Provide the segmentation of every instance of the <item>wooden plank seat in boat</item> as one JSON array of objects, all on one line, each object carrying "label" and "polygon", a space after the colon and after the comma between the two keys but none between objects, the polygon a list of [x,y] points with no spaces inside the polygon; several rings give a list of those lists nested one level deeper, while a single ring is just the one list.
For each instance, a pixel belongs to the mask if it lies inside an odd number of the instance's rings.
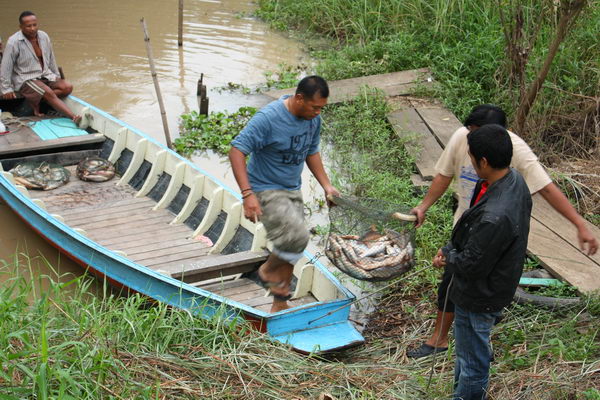
[{"label": "wooden plank seat in boat", "polygon": [[247,251],[224,255],[212,255],[209,257],[191,259],[184,263],[162,262],[156,262],[160,260],[149,260],[147,265],[152,268],[188,283],[198,282],[210,279],[252,271],[262,264],[267,258],[269,254],[267,251],[258,252]]}]

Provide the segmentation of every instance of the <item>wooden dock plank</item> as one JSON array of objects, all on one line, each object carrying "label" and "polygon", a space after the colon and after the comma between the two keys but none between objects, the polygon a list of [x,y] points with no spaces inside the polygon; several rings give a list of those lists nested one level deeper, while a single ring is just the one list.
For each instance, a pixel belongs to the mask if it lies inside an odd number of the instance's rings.
[{"label": "wooden dock plank", "polygon": [[[381,89],[386,95],[391,96],[407,95],[414,92],[416,85],[429,85],[430,71],[426,68],[421,69],[402,71],[363,77],[353,78],[329,82],[330,94],[328,101],[329,105],[353,99],[359,94],[365,85],[372,87]],[[283,95],[294,94],[296,88],[290,88],[286,89],[267,91],[266,95],[275,100],[279,98]]]},{"label": "wooden dock plank", "polygon": [[540,261],[541,265],[554,276],[563,280],[574,286],[580,291],[585,293],[597,290],[600,286],[600,268],[581,252],[573,247],[566,241],[546,227],[535,218],[531,219],[528,247],[528,253],[535,255]]},{"label": "wooden dock plank", "polygon": [[[532,212],[532,216],[558,236],[559,236],[574,248],[579,250],[579,244],[577,236],[577,230],[574,225],[559,213],[540,195],[535,195],[532,197],[534,206]],[[600,239],[600,229],[586,220],[586,226],[595,237]],[[600,270],[600,252],[590,256],[586,255],[590,260],[590,266],[593,262]],[[598,275],[597,282],[599,290],[600,288],[600,275]]]},{"label": "wooden dock plank", "polygon": [[442,147],[444,149],[453,133],[458,129],[464,125],[456,118],[452,112],[445,108],[440,106],[416,106],[415,109]]},{"label": "wooden dock plank", "polygon": [[442,153],[442,149],[440,145],[431,133],[431,132],[414,108],[407,108],[392,112],[388,116],[388,120],[396,134],[403,139],[409,137],[410,139],[406,146],[408,151],[415,159],[416,166],[420,174],[424,180],[432,180],[436,174],[435,165]]},{"label": "wooden dock plank", "polygon": [[[528,246],[528,253],[537,257],[543,267],[557,277],[576,287],[582,292],[590,292],[600,289],[600,253],[592,256],[588,256],[579,250],[576,228],[567,220],[549,205],[541,195],[533,195],[534,207],[532,211],[531,229]],[[439,106],[434,106],[414,104],[414,114],[410,109],[398,111],[390,115],[389,119],[393,126],[395,131],[400,134],[407,131],[418,132],[425,136],[428,130],[429,136],[437,142],[441,149],[445,147],[455,130],[462,126],[459,120],[448,110]],[[434,166],[438,158],[437,151],[426,150],[433,145],[429,144],[423,144],[423,149],[419,154],[409,151],[417,158],[416,165],[425,180],[428,175],[435,176]],[[595,237],[600,238],[600,230],[591,223],[586,224]]]}]

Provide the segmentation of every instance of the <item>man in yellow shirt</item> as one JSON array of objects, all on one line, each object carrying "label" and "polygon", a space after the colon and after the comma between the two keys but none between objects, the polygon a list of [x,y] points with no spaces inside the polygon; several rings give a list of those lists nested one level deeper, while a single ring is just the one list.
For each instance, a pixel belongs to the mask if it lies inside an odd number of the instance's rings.
[{"label": "man in yellow shirt", "polygon": [[[478,177],[472,165],[468,152],[467,133],[487,124],[496,124],[506,127],[507,123],[504,111],[497,106],[486,104],[475,107],[465,121],[463,127],[458,129],[452,136],[436,165],[437,173],[428,192],[420,205],[413,209],[413,213],[417,215],[417,227],[423,223],[427,211],[446,191],[453,179],[456,179],[456,190],[458,194],[458,207],[454,216],[454,224],[468,208]],[[511,165],[523,176],[532,195],[538,193],[544,197],[549,204],[572,223],[577,229],[580,248],[590,254],[595,254],[598,248],[598,242],[586,226],[584,220],[576,211],[565,196],[552,181],[529,146],[517,135],[508,131],[513,147],[513,154]],[[448,333],[454,318],[454,305],[448,300],[445,314],[443,310],[450,276],[445,270],[438,292],[438,311],[434,331],[431,337],[419,347],[407,352],[408,357],[417,358],[447,350],[448,342]]]}]

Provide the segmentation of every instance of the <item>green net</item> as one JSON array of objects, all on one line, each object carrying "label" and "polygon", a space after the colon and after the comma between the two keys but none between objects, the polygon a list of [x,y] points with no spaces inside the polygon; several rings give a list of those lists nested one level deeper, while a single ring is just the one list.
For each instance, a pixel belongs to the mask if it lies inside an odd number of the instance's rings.
[{"label": "green net", "polygon": [[343,272],[359,280],[372,281],[382,281],[392,279],[401,275],[413,268],[414,264],[414,215],[410,215],[410,208],[377,199],[342,197],[336,197],[331,200],[337,205],[329,209],[330,227],[325,252],[330,261]]}]

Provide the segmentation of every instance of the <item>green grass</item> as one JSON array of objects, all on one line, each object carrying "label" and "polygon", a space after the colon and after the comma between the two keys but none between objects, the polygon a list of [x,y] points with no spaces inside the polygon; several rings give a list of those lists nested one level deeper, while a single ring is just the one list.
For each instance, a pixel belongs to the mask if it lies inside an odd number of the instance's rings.
[{"label": "green grass", "polygon": [[[123,297],[110,293],[103,284],[86,276],[72,277],[54,274],[42,275],[32,268],[32,259],[21,255],[0,268],[0,387],[0,398],[5,399],[37,398],[56,399],[194,399],[198,398],[227,399],[251,398],[258,399],[315,399],[325,392],[339,399],[445,399],[451,390],[453,360],[445,355],[439,357],[431,386],[426,390],[430,362],[426,360],[413,361],[403,358],[407,346],[418,340],[427,316],[420,313],[429,301],[423,297],[421,276],[402,283],[405,295],[417,292],[416,303],[407,298],[402,308],[385,310],[388,316],[404,315],[415,322],[406,326],[403,336],[384,339],[371,335],[368,343],[363,347],[323,358],[299,355],[240,324],[234,325],[218,317],[206,320],[159,303],[150,305],[147,300],[137,295]],[[579,308],[558,313],[529,307],[514,306],[508,311],[505,321],[494,329],[493,338],[496,356],[492,376],[492,390],[501,398],[514,398],[517,389],[523,399],[588,399],[597,394],[590,372],[597,368],[600,300],[591,298]],[[89,295],[90,286],[96,286],[97,296]],[[44,282],[44,292],[32,284]],[[540,374],[544,379],[531,378]],[[548,365],[560,367],[548,370]]]},{"label": "green grass", "polygon": [[[509,85],[509,67],[505,49],[504,38],[496,2],[484,0],[467,1],[461,0],[391,0],[387,1],[309,0],[298,2],[291,0],[260,0],[258,15],[279,29],[299,32],[318,61],[316,71],[327,79],[339,79],[429,66],[439,84],[435,93],[460,119],[464,118],[473,106],[482,103],[494,103],[504,107],[511,119],[515,110],[518,89]],[[554,62],[543,91],[533,109],[529,128],[520,134],[537,146],[560,149],[567,143],[568,149],[576,153],[580,150],[566,139],[553,134],[584,123],[572,118],[581,108],[581,95],[597,97],[600,78],[600,47],[596,36],[600,29],[600,1],[591,0],[562,46]],[[525,72],[528,81],[532,80],[545,57],[555,24],[550,12],[542,21],[538,39],[530,52],[530,65]],[[524,3],[526,17],[533,19],[540,7],[537,0],[529,0]],[[576,142],[588,147],[593,145],[588,134],[585,138],[575,138]],[[324,37],[330,39],[330,45],[324,45],[314,37]]]}]

